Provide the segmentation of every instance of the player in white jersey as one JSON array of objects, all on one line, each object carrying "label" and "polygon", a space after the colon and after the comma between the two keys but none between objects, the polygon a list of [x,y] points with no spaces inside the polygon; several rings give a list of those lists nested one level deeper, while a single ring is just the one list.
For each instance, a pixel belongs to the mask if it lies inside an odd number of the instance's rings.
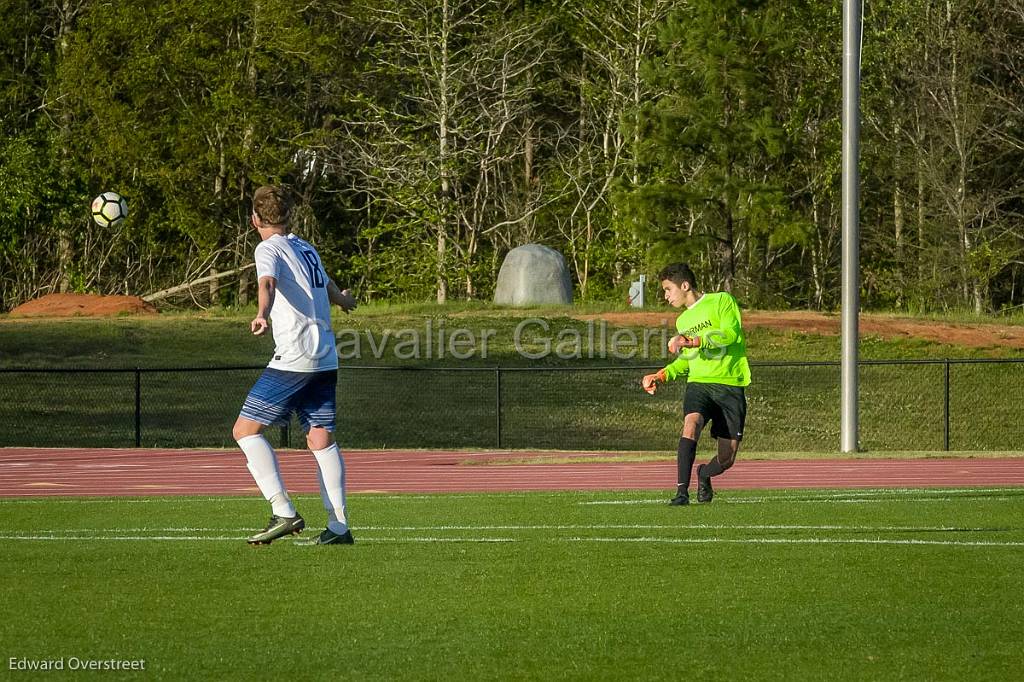
[{"label": "player in white jersey", "polygon": [[258,311],[250,326],[253,334],[262,336],[270,326],[275,342],[274,357],[247,396],[232,433],[247,459],[248,467],[261,493],[272,504],[272,515],[267,528],[246,540],[252,545],[269,544],[277,538],[300,533],[306,524],[293,506],[282,481],[275,452],[262,433],[266,425],[287,423],[294,411],[306,432],[307,444],[318,462],[321,498],[328,515],[328,525],[313,544],[353,544],[346,514],[344,461],[333,436],[336,414],[335,395],[338,361],[330,317],[331,302],[348,312],[357,306],[348,290],[341,291],[325,273],[315,247],[289,232],[290,202],[284,189],[265,185],[254,192],[252,222],[262,240],[255,250],[258,285]]}]

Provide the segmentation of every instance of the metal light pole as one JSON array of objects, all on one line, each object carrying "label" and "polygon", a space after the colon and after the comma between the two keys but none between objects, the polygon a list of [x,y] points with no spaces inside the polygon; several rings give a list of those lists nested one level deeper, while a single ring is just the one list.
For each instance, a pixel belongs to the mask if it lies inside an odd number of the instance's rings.
[{"label": "metal light pole", "polygon": [[842,131],[842,280],[841,309],[841,449],[843,453],[856,452],[858,443],[858,370],[859,255],[859,109],[862,20],[862,3],[858,0],[843,0],[843,108]]}]

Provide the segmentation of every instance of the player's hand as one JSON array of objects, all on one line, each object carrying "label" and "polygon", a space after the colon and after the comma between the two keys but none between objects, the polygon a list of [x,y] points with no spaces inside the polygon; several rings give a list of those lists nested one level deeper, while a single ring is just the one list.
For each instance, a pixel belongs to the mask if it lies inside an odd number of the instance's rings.
[{"label": "player's hand", "polygon": [[642,380],[642,388],[649,394],[654,395],[657,389],[658,382],[664,383],[666,380],[666,376],[663,369],[658,371],[658,372],[644,376]]},{"label": "player's hand", "polygon": [[263,317],[255,317],[251,323],[251,330],[254,335],[259,336],[265,333],[269,326],[268,321]]},{"label": "player's hand", "polygon": [[345,312],[348,313],[357,308],[357,304],[356,300],[349,289],[341,290],[342,302],[341,300],[340,305]]},{"label": "player's hand", "polygon": [[699,348],[701,344],[701,340],[700,337],[690,337],[683,335],[676,335],[670,339],[668,346],[669,351],[673,353],[677,353],[683,349],[688,348]]}]

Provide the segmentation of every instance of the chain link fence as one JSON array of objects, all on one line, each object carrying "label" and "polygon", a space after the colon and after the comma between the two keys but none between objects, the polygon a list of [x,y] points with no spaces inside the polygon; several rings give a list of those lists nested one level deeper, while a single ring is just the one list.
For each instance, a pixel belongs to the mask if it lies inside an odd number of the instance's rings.
[{"label": "chain link fence", "polygon": [[[338,439],[347,448],[553,448],[571,450],[666,450],[672,447],[681,424],[682,382],[663,386],[653,398],[640,390],[640,376],[657,368],[466,368],[342,367],[338,382]],[[230,431],[244,398],[264,367],[109,370],[0,370],[0,446],[75,447],[234,447]],[[860,368],[860,445],[865,451],[1024,450],[1018,391],[1024,380],[1024,359],[976,360],[862,361]],[[840,374],[838,362],[752,363],[754,382],[747,390],[748,410],[744,449],[767,451],[832,451],[838,448],[840,425]],[[290,426],[268,432],[276,444],[302,447],[305,441],[295,419]]]}]

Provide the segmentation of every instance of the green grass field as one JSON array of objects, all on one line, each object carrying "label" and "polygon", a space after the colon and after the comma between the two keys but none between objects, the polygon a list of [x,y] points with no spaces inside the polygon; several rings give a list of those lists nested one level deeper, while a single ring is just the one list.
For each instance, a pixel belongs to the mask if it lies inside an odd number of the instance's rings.
[{"label": "green grass field", "polygon": [[[145,659],[146,676],[167,679],[712,679],[862,679],[979,680],[1014,679],[1024,667],[1024,603],[1019,597],[1024,575],[1024,490],[998,490],[722,491],[713,505],[670,509],[658,493],[599,493],[353,496],[349,500],[358,543],[351,547],[307,547],[290,540],[252,549],[241,538],[265,521],[265,503],[253,497],[0,500],[3,528],[0,532],[0,641],[6,667],[11,659]],[[306,496],[296,499],[312,530],[324,521],[318,499]]]}]

